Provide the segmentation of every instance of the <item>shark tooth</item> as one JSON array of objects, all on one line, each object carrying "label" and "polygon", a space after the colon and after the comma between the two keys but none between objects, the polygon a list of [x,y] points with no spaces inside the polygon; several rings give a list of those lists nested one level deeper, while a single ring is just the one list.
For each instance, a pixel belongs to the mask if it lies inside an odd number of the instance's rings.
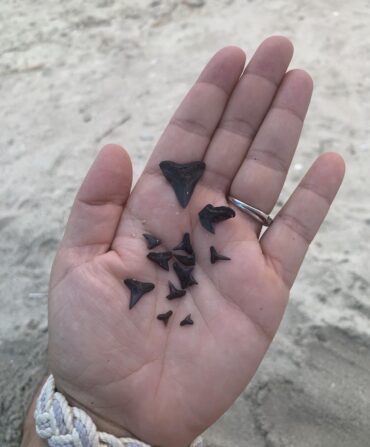
[{"label": "shark tooth", "polygon": [[231,260],[231,258],[225,256],[218,253],[213,245],[212,247],[211,245],[210,250],[210,259],[212,264],[213,264],[217,261],[224,260]]},{"label": "shark tooth", "polygon": [[159,165],[164,176],[173,188],[180,205],[184,208],[188,205],[195,187],[202,175],[205,169],[205,163],[202,161],[196,161],[182,164],[171,161],[162,161]]},{"label": "shark tooth", "polygon": [[157,319],[161,321],[163,321],[164,325],[167,326],[169,318],[172,316],[173,313],[170,309],[168,312],[157,315]]},{"label": "shark tooth", "polygon": [[168,282],[169,286],[169,293],[166,298],[170,300],[183,297],[186,293],[186,290],[178,289],[177,289],[171,281]]},{"label": "shark tooth", "polygon": [[190,241],[190,237],[189,233],[185,233],[182,240],[177,246],[172,249],[175,250],[182,250],[188,253],[189,254],[193,254],[194,252]]},{"label": "shark tooth", "polygon": [[159,245],[161,242],[161,240],[154,236],[150,234],[146,233],[147,234],[143,234],[143,235],[146,240],[147,248],[151,250],[152,249]]},{"label": "shark tooth", "polygon": [[183,266],[176,261],[175,261],[173,266],[176,274],[180,282],[182,290],[193,285],[198,284],[192,274],[193,268],[194,267],[187,267]]},{"label": "shark tooth", "polygon": [[191,325],[195,324],[194,323],[191,317],[191,314],[189,314],[180,322],[180,326]]},{"label": "shark tooth", "polygon": [[170,260],[172,256],[172,252],[168,251],[166,252],[150,252],[147,254],[147,258],[158,265],[162,268],[167,271],[169,271],[169,260]]},{"label": "shark tooth", "polygon": [[130,298],[129,309],[132,309],[143,296],[144,295],[154,289],[155,285],[153,283],[143,282],[137,280],[135,279],[129,278],[124,280],[124,284],[128,287],[131,293]]},{"label": "shark tooth", "polygon": [[208,203],[199,213],[199,218],[202,225],[206,230],[212,233],[215,233],[214,224],[231,218],[235,217],[235,212],[232,208],[225,206],[214,207],[214,206]]},{"label": "shark tooth", "polygon": [[174,254],[174,256],[178,261],[184,265],[189,266],[194,266],[195,264],[195,256],[193,255],[184,255]]}]

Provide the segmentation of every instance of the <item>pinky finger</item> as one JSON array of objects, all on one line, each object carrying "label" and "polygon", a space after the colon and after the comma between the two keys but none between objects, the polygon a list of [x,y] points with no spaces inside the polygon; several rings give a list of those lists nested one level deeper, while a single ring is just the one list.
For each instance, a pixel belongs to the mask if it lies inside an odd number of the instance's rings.
[{"label": "pinky finger", "polygon": [[319,229],[341,184],[345,170],[344,160],[336,153],[326,153],[319,157],[314,163],[288,201],[278,214],[270,228],[265,233],[261,239],[261,246],[267,261],[272,264],[288,288],[292,286],[309,246]]}]

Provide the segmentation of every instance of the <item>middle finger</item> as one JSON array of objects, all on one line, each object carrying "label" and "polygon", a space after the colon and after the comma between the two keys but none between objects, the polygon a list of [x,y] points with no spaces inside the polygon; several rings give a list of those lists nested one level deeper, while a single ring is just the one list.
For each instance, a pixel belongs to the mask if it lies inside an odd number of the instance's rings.
[{"label": "middle finger", "polygon": [[208,167],[202,180],[210,187],[225,191],[229,189],[232,180],[244,159],[249,148],[267,112],[290,62],[293,52],[293,47],[289,40],[283,37],[274,36],[267,39],[262,43],[253,56],[232,95],[207,151],[204,161]]}]

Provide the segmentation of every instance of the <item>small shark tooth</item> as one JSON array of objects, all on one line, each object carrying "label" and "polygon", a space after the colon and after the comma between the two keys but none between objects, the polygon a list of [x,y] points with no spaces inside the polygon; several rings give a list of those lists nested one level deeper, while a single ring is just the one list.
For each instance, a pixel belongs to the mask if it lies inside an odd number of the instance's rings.
[{"label": "small shark tooth", "polygon": [[195,187],[202,175],[205,169],[205,163],[202,161],[196,161],[182,164],[171,161],[162,161],[159,165],[164,176],[173,188],[180,205],[184,208],[188,205]]},{"label": "small shark tooth", "polygon": [[157,319],[161,321],[163,321],[164,325],[167,326],[169,318],[172,316],[173,313],[170,309],[168,312],[157,315]]},{"label": "small shark tooth", "polygon": [[166,252],[150,252],[147,254],[147,258],[158,265],[162,268],[167,271],[169,271],[169,260],[170,260],[172,256],[172,252],[168,251]]},{"label": "small shark tooth", "polygon": [[235,212],[232,208],[225,206],[215,207],[211,204],[207,204],[199,213],[200,221],[203,227],[208,231],[215,234],[214,224],[231,218],[235,217]]},{"label": "small shark tooth", "polygon": [[180,326],[191,325],[195,324],[194,323],[191,317],[191,314],[189,314],[180,322]]},{"label": "small shark tooth", "polygon": [[130,300],[129,309],[132,309],[142,297],[145,294],[149,292],[155,288],[155,285],[151,283],[138,281],[138,280],[130,278],[124,280],[124,284],[129,288],[131,293]]},{"label": "small shark tooth", "polygon": [[186,293],[186,290],[178,289],[177,289],[171,281],[168,282],[169,286],[169,293],[166,298],[170,300],[183,297]]},{"label": "small shark tooth", "polygon": [[185,233],[182,240],[177,246],[172,249],[175,250],[182,250],[186,252],[191,255],[192,254],[194,253],[190,240],[190,236],[189,233]]},{"label": "small shark tooth", "polygon": [[194,266],[195,264],[195,256],[193,255],[184,255],[174,254],[174,256],[178,261],[184,265],[189,266]]},{"label": "small shark tooth", "polygon": [[180,282],[182,290],[183,289],[185,289],[190,286],[198,284],[194,277],[192,275],[193,267],[187,267],[183,266],[176,261],[175,261],[173,266],[176,274]]},{"label": "small shark tooth", "polygon": [[146,240],[147,246],[147,248],[151,250],[152,249],[161,244],[161,240],[154,236],[150,234],[147,233],[143,235]]},{"label": "small shark tooth", "polygon": [[217,261],[224,260],[231,260],[231,258],[225,256],[218,253],[213,245],[212,247],[211,245],[210,250],[210,259],[212,264],[213,264]]}]

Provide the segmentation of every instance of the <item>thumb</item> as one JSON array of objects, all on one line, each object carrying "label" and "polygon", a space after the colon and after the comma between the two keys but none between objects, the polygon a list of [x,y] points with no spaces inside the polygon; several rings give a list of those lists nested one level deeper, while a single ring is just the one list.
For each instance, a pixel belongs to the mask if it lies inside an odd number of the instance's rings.
[{"label": "thumb", "polygon": [[110,144],[103,147],[88,172],[78,192],[72,208],[60,249],[74,249],[74,255],[82,254],[83,261],[108,251],[114,236],[124,208],[129,196],[132,182],[132,166],[129,156],[126,151],[117,145]]}]

